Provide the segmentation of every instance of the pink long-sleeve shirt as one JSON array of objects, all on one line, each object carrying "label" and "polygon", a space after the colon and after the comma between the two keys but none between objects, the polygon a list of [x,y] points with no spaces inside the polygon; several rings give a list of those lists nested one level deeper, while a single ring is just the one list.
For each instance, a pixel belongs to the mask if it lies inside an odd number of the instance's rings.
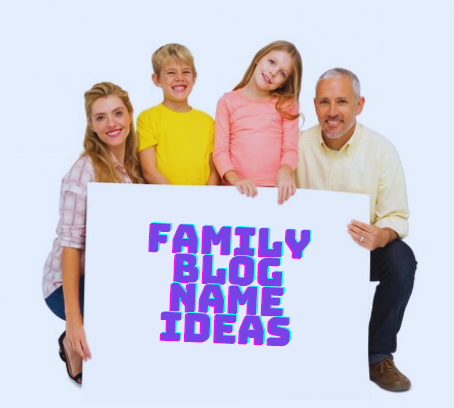
[{"label": "pink long-sleeve shirt", "polygon": [[[250,179],[258,186],[274,186],[278,168],[287,163],[294,171],[298,162],[298,153],[297,149],[298,137],[298,120],[288,120],[283,118],[275,108],[276,100],[260,101],[252,101],[245,96],[241,89],[224,94],[219,101],[217,107],[215,125],[215,140],[213,160],[222,179],[228,171],[233,170],[243,179]],[[299,111],[296,103],[290,110],[293,113]]]}]

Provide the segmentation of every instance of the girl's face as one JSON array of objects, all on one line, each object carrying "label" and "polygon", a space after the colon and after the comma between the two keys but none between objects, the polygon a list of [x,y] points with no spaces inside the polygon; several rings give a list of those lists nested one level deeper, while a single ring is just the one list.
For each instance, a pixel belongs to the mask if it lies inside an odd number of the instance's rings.
[{"label": "girl's face", "polygon": [[283,86],[291,74],[293,69],[293,65],[292,56],[287,51],[279,50],[273,50],[259,60],[255,69],[253,77],[258,88],[262,91],[268,91],[270,92]]},{"label": "girl's face", "polygon": [[98,98],[92,105],[92,113],[90,119],[90,126],[97,135],[101,141],[105,143],[111,150],[116,148],[125,146],[125,142],[130,132],[131,120],[131,116],[121,99],[117,96],[113,95],[108,95],[110,96]]}]

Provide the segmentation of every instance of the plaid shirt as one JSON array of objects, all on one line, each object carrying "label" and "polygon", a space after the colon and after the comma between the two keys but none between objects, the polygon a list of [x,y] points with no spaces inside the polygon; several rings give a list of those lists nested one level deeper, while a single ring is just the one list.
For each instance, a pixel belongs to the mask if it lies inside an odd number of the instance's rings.
[{"label": "plaid shirt", "polygon": [[[80,274],[84,274],[86,222],[87,190],[87,183],[95,181],[94,169],[91,160],[88,156],[84,155],[74,164],[70,170],[64,177],[62,181],[59,212],[60,218],[57,228],[57,237],[54,241],[52,250],[47,259],[44,267],[43,282],[43,293],[45,299],[62,284],[61,260],[63,247],[69,247],[76,248],[81,250],[81,257]],[[132,183],[124,168],[118,163],[117,168],[123,179],[123,183]]]}]

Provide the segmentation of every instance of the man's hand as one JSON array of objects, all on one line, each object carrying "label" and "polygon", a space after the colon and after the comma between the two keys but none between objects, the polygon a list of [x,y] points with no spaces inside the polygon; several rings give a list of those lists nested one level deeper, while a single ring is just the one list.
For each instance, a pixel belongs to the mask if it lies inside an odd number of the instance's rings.
[{"label": "man's hand", "polygon": [[398,238],[398,236],[396,232],[390,228],[381,228],[374,225],[366,224],[356,220],[352,220],[350,224],[348,224],[348,232],[352,237],[355,242],[367,249],[371,251],[384,246]]}]

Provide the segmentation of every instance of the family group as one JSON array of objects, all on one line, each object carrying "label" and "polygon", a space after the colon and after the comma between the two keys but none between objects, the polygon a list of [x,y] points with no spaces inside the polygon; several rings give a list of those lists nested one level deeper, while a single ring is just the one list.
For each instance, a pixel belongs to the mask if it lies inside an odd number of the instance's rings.
[{"label": "family group", "polygon": [[[217,106],[215,122],[208,114],[189,106],[188,98],[198,77],[193,57],[185,45],[167,44],[155,51],[152,57],[152,82],[163,91],[163,103],[142,112],[137,119],[137,134],[133,122],[133,109],[127,92],[110,82],[98,83],[85,93],[86,128],[83,153],[62,180],[57,236],[44,267],[43,290],[46,303],[55,314],[66,321],[66,329],[59,339],[59,352],[70,377],[78,383],[82,383],[82,363],[91,357],[83,323],[87,182],[136,183],[186,185],[231,185],[250,198],[258,195],[257,187],[277,187],[277,201],[281,205],[295,194],[297,188],[305,188],[370,194],[370,224],[348,219],[347,231],[355,242],[370,252],[370,279],[379,282],[375,293],[369,327],[369,378],[387,391],[404,391],[410,389],[411,381],[396,368],[392,355],[397,349],[397,336],[412,291],[417,262],[410,247],[402,240],[408,233],[408,207],[404,175],[398,153],[388,140],[355,121],[365,105],[357,75],[343,68],[330,69],[321,75],[315,86],[314,104],[319,124],[308,130],[299,132],[299,98],[302,76],[302,61],[297,47],[286,41],[274,41],[257,52],[239,84],[220,98]],[[349,288],[338,288],[346,293]]]}]

